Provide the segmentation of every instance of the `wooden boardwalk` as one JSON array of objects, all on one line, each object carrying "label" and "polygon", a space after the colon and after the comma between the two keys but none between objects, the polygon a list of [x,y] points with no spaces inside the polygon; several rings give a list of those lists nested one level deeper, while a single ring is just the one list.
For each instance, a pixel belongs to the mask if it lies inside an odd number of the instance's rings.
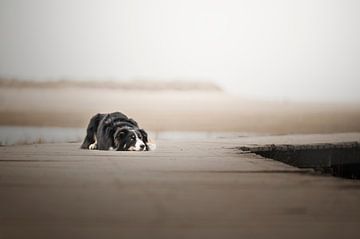
[{"label": "wooden boardwalk", "polygon": [[287,136],[187,141],[174,140],[158,142],[158,149],[153,152],[108,152],[79,150],[79,144],[49,144],[0,147],[0,238],[173,238],[358,238],[360,224],[360,182],[319,175],[252,154],[240,154],[236,147],[243,145],[275,143],[310,143],[348,141],[360,141],[360,134],[343,134],[338,135]]}]

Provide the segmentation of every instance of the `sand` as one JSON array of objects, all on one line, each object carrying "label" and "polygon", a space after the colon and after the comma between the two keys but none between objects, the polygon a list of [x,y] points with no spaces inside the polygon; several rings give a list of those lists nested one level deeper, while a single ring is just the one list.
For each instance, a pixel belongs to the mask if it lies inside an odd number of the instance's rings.
[{"label": "sand", "polygon": [[13,88],[0,88],[0,125],[79,127],[86,127],[90,117],[99,112],[121,111],[137,120],[143,128],[153,131],[229,131],[282,134],[297,133],[321,133],[360,132],[360,105],[341,104],[278,102],[255,101],[216,91],[127,91],[116,89],[103,89],[61,88],[57,89]]}]

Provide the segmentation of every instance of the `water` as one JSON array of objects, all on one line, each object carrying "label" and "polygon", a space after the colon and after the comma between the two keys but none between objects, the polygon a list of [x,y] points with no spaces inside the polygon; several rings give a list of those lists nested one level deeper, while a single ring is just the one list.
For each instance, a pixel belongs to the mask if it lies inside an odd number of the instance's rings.
[{"label": "water", "polygon": [[[86,130],[85,128],[72,128],[50,127],[29,127],[7,126],[0,126],[0,145],[32,144],[37,143],[48,143],[71,142],[81,142],[85,136]],[[233,132],[235,133],[221,132],[195,132],[189,131],[185,132],[171,131],[163,131],[159,132],[148,132],[150,137],[155,140],[200,140],[220,138],[234,138],[254,135],[253,134]]]},{"label": "water", "polygon": [[80,142],[85,135],[85,129],[81,128],[72,128],[50,127],[22,127],[4,126],[0,126],[0,145],[28,144],[39,143],[47,143],[70,142]]}]

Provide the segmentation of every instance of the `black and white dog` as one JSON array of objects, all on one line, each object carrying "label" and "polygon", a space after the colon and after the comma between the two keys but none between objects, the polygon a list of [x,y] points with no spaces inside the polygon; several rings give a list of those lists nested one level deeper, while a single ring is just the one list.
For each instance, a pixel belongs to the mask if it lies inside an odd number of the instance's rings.
[{"label": "black and white dog", "polygon": [[82,149],[99,150],[133,151],[147,151],[155,149],[155,145],[149,142],[147,133],[142,129],[140,129],[136,121],[119,112],[115,112],[107,114],[97,114],[92,117],[87,128],[87,134],[81,147]]}]

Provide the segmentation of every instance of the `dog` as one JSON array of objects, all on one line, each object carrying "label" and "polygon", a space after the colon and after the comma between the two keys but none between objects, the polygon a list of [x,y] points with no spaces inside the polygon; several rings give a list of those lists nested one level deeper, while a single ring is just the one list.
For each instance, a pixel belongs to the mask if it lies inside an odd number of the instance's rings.
[{"label": "dog", "polygon": [[121,112],[112,112],[114,113],[103,114],[99,113],[91,118],[86,131],[86,136],[81,146],[81,149],[98,150],[132,151],[145,151],[154,150],[156,146],[149,142],[148,135],[144,129],[139,128],[138,123]]}]

